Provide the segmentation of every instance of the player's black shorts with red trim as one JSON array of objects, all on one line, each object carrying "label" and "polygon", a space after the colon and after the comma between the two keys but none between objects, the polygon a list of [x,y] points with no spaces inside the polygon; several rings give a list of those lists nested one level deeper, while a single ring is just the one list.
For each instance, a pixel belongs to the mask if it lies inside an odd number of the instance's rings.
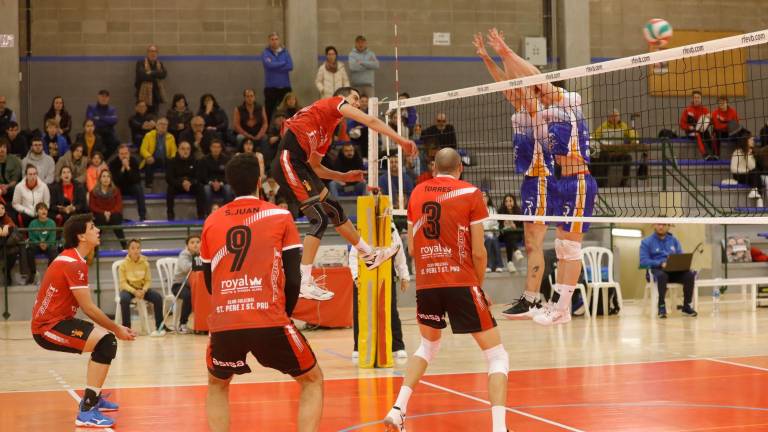
[{"label": "player's black shorts with red trim", "polygon": [[59,322],[51,328],[40,334],[33,334],[33,339],[43,348],[47,350],[58,351],[70,353],[82,353],[87,340],[94,328],[93,323],[75,318],[71,318]]},{"label": "player's black shorts with red trim", "polygon": [[496,327],[496,322],[491,313],[489,304],[481,288],[473,286],[471,287],[452,287],[421,289],[416,291],[417,311],[417,319],[419,323],[436,329],[442,329],[446,327],[445,315],[447,314],[454,334],[478,333]]},{"label": "player's black shorts with red trim", "polygon": [[309,165],[306,153],[300,145],[294,133],[288,128],[280,141],[277,153],[272,165],[271,172],[273,176],[283,190],[290,191],[289,195],[300,204],[319,195],[326,186]]},{"label": "player's black shorts with red trim", "polygon": [[228,379],[234,374],[245,374],[251,371],[246,362],[246,354],[250,351],[261,365],[295,377],[302,375],[312,369],[316,363],[315,355],[304,337],[293,324],[277,327],[231,330],[211,333],[206,358],[207,366],[210,373],[219,379]]}]

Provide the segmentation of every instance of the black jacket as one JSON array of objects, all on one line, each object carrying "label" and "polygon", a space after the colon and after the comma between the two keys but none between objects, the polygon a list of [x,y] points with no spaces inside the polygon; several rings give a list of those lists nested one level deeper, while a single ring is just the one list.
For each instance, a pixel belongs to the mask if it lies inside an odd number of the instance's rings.
[{"label": "black jacket", "polygon": [[177,156],[168,161],[166,169],[166,180],[169,186],[172,186],[178,189],[181,189],[183,180],[188,180],[194,184],[199,183],[199,173],[198,173],[200,162],[196,160],[191,156],[186,159],[182,159],[177,153]]},{"label": "black jacket", "polygon": [[195,144],[194,131],[188,128],[179,134],[179,138],[177,141],[177,145],[184,141],[189,142],[192,147],[194,157],[196,152],[201,152],[206,156],[209,152],[211,141],[215,138],[223,139],[216,131],[204,130],[201,142]]},{"label": "black jacket", "polygon": [[130,170],[123,172],[122,169],[122,163],[118,157],[114,157],[109,161],[108,166],[113,177],[113,181],[117,187],[121,189],[122,193],[125,189],[141,182],[139,163],[137,159],[133,156],[130,156]]},{"label": "black jacket", "polygon": [[225,154],[223,152],[218,159],[214,160],[210,154],[199,160],[200,170],[199,169],[200,175],[198,178],[201,184],[208,184],[210,181],[217,180],[225,182],[225,174],[224,169],[230,158]]},{"label": "black jacket", "polygon": [[54,183],[50,186],[50,212],[52,217],[55,217],[59,212],[57,206],[66,206],[72,204],[76,207],[76,213],[86,213],[88,210],[88,206],[86,198],[87,194],[84,185],[74,180],[72,182],[74,185],[73,202],[66,198],[63,191],[62,184],[58,181]]},{"label": "black jacket", "polygon": [[101,153],[106,158],[106,148],[101,137],[97,132],[95,135],[95,143],[89,154],[88,150],[83,133],[81,133],[76,136],[75,143],[81,143],[83,146],[84,154],[89,158],[97,151]]}]

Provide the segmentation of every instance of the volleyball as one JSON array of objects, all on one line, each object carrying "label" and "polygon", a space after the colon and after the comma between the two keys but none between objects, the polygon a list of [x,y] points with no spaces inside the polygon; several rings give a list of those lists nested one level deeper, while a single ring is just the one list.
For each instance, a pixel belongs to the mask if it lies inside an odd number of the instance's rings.
[{"label": "volleyball", "polygon": [[672,26],[665,19],[655,18],[648,21],[643,28],[643,34],[648,43],[654,45],[663,46],[667,44],[673,33]]}]

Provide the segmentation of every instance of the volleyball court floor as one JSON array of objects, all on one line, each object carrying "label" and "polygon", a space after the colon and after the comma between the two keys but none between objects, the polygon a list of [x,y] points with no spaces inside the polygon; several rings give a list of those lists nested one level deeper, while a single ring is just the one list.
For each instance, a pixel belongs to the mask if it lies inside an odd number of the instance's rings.
[{"label": "volleyball court floor", "polygon": [[[543,328],[529,322],[498,321],[511,359],[506,420],[513,431],[768,431],[768,336],[768,311],[726,310],[715,318],[703,311],[699,318],[672,317],[663,321],[647,319],[647,315],[629,307],[621,318],[578,319],[563,327]],[[205,372],[203,359],[206,337],[172,335],[158,340],[143,336],[133,343],[122,343],[105,387],[121,406],[114,430],[154,432],[160,430],[207,431],[205,412]],[[45,352],[26,338],[28,323],[0,324],[0,376],[0,431],[74,431],[73,415],[84,379],[86,358]],[[470,337],[445,334],[441,352],[409,403],[407,425],[410,432],[439,431],[490,431],[484,359]],[[393,402],[400,385],[404,362],[393,369],[359,370],[351,361],[351,330],[306,332],[326,376],[325,401],[321,431],[383,431],[380,421]],[[232,430],[294,431],[299,388],[281,375],[262,369],[249,357],[254,374],[235,378],[231,391]],[[417,326],[409,319],[404,326],[408,351],[412,353],[418,345]],[[403,309],[404,317],[413,316],[413,309]]]}]

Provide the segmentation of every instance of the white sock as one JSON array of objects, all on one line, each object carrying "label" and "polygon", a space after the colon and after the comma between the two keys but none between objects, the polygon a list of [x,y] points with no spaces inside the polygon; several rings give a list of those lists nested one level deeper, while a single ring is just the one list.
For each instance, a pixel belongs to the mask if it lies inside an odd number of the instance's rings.
[{"label": "white sock", "polygon": [[369,254],[373,252],[373,250],[370,245],[367,244],[361,237],[359,241],[354,247],[362,254]]},{"label": "white sock", "polygon": [[300,270],[302,283],[311,279],[313,265],[311,264],[301,264],[300,266]]},{"label": "white sock", "polygon": [[402,386],[401,388],[394,406],[400,408],[401,412],[405,414],[407,411],[407,407],[408,403],[413,391],[410,387],[406,386]]},{"label": "white sock", "polygon": [[507,432],[506,421],[506,408],[503,406],[492,406],[491,410],[492,412],[492,428],[493,432]]},{"label": "white sock", "polygon": [[571,304],[572,297],[576,287],[574,285],[556,284],[556,289],[560,295],[556,307],[561,310],[566,310],[570,308]]},{"label": "white sock", "polygon": [[538,292],[534,292],[524,291],[523,294],[524,298],[528,301],[532,303],[538,300],[539,298],[539,294]]}]

